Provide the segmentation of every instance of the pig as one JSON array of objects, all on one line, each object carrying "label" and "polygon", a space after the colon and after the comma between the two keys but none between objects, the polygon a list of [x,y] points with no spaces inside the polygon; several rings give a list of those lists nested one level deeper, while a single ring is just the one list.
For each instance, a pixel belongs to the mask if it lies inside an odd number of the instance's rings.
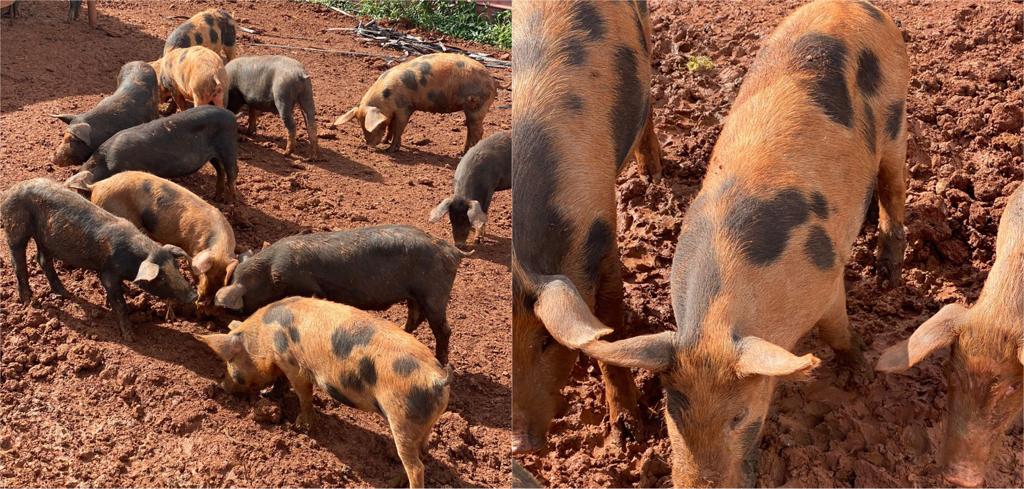
[{"label": "pig", "polygon": [[0,15],[9,18],[9,25],[13,25],[14,21],[14,18],[18,17],[20,0],[0,0]]},{"label": "pig", "polygon": [[[559,393],[567,383],[579,352],[556,341],[533,307],[543,284],[558,276],[575,285],[586,302],[585,310],[596,314],[608,325],[623,334],[623,291],[616,235],[616,177],[632,153],[651,167],[661,157],[651,121],[649,20],[645,2],[524,2],[513,18],[513,131],[512,135],[513,251],[513,450],[519,454],[543,449],[550,424],[564,398]],[[600,362],[611,426],[606,442],[622,447],[629,438],[644,439],[637,388],[628,369]]]},{"label": "pig", "polygon": [[63,139],[52,159],[52,163],[59,166],[68,166],[81,164],[89,158],[101,144],[119,131],[151,121],[158,117],[159,92],[155,70],[147,62],[133,61],[122,66],[117,77],[118,86],[115,92],[101,101],[97,106],[81,114],[59,114],[51,115],[67,124]]},{"label": "pig", "polygon": [[[800,339],[814,327],[851,374],[864,365],[860,341],[848,324],[843,270],[871,200],[877,196],[880,209],[879,272],[896,282],[902,259],[906,141],[904,111],[910,66],[901,32],[890,17],[868,2],[814,1],[794,11],[767,39],[743,82],[711,156],[700,191],[686,210],[673,260],[670,284],[676,329],[609,342],[601,339],[614,328],[590,312],[585,295],[563,276],[538,280],[532,309],[555,340],[608,364],[649,370],[660,378],[665,400],[664,415],[672,448],[672,477],[675,487],[712,486],[735,487],[756,482],[759,437],[778,380],[807,378],[821,362],[815,355],[792,353]],[[512,218],[530,217],[515,207]],[[531,98],[519,90],[515,98]]]},{"label": "pig", "polygon": [[228,62],[235,58],[236,34],[236,27],[234,19],[226,10],[211,8],[198,13],[180,25],[168,36],[162,53],[166,56],[173,49],[197,46],[203,46],[217,53],[222,53]]},{"label": "pig", "polygon": [[463,154],[475,145],[483,136],[483,121],[496,95],[496,83],[482,64],[463,55],[448,53],[436,53],[418,57],[395,66],[380,75],[364,95],[359,104],[334,121],[336,126],[352,121],[356,122],[362,130],[366,144],[370,147],[375,147],[383,140],[391,143],[386,152],[396,152],[400,149],[402,135],[411,115],[417,110],[438,113],[464,112],[466,117],[467,137]]},{"label": "pig", "polygon": [[1022,387],[1024,380],[1024,184],[1008,198],[998,229],[995,261],[976,304],[969,308],[954,303],[946,305],[913,332],[909,338],[886,349],[878,359],[876,369],[883,372],[904,372],[937,350],[952,346],[945,372],[948,393],[943,460],[945,481],[955,486],[978,487],[985,485],[985,473],[999,439],[1015,420],[1020,420],[1024,402]]},{"label": "pig", "polygon": [[319,158],[316,116],[311,79],[300,62],[289,57],[273,55],[236,58],[226,65],[226,70],[229,81],[228,89],[227,108],[237,114],[243,106],[248,108],[248,135],[256,132],[257,116],[260,111],[274,111],[280,116],[288,132],[288,140],[284,154],[291,154],[296,143],[296,125],[293,112],[296,104],[300,107],[303,113],[311,148],[310,157],[315,160]]},{"label": "pig", "polygon": [[450,330],[446,317],[447,306],[459,263],[468,254],[411,226],[385,225],[342,231],[306,234],[284,238],[265,248],[250,258],[229,269],[229,284],[217,291],[215,305],[230,310],[250,312],[272,301],[291,295],[322,297],[366,310],[383,310],[398,302],[407,301],[408,315],[405,330],[412,333],[426,318],[434,336],[437,346],[437,359],[447,365]]},{"label": "pig", "polygon": [[224,107],[225,91],[229,81],[222,59],[214,51],[202,46],[194,46],[187,48],[175,48],[168,52],[159,60],[150,64],[156,68],[162,101],[169,95],[175,103],[167,115],[175,109],[185,110],[190,102],[195,107],[207,104]]},{"label": "pig", "polygon": [[461,159],[453,177],[453,195],[446,198],[431,211],[429,218],[430,222],[436,222],[447,213],[451,221],[453,238],[457,246],[465,245],[471,228],[476,234],[475,239],[478,243],[484,237],[488,210],[494,191],[511,189],[511,131],[502,131],[488,137],[470,149]]},{"label": "pig", "polygon": [[212,305],[214,295],[218,289],[226,284],[227,268],[237,263],[235,252],[236,243],[233,230],[225,217],[218,209],[183,187],[172,182],[145,172],[126,171],[89,186],[90,200],[95,204],[113,214],[128,220],[157,242],[176,246],[184,250],[191,258],[191,268],[198,280],[198,304],[205,309]]},{"label": "pig", "polygon": [[315,429],[316,422],[313,401],[313,386],[323,389],[331,398],[350,407],[384,416],[390,426],[399,456],[404,466],[409,488],[424,487],[424,469],[420,454],[426,452],[431,431],[449,402],[451,371],[441,367],[426,346],[396,325],[349,306],[312,298],[290,297],[262,307],[243,322],[232,321],[229,334],[212,334],[199,337],[227,364],[227,374],[222,383],[224,390],[233,393],[254,392],[283,376],[296,392],[301,407],[295,425],[306,430]]},{"label": "pig", "polygon": [[163,118],[120,131],[100,146],[79,171],[64,183],[69,187],[85,191],[89,190],[88,186],[120,172],[132,170],[145,171],[164,178],[171,178],[185,176],[195,172],[208,162],[215,168],[217,175],[216,199],[224,196],[228,202],[235,198],[235,183],[237,176],[237,125],[234,115],[225,109],[211,106],[200,106]]},{"label": "pig", "polygon": [[131,342],[134,336],[129,326],[126,314],[127,306],[123,296],[122,281],[129,280],[154,296],[182,303],[192,303],[198,295],[179,271],[175,259],[188,257],[184,250],[172,245],[159,245],[144,235],[129,222],[98,207],[56,182],[42,178],[17,183],[7,191],[0,203],[0,224],[5,232],[18,283],[19,300],[26,304],[31,298],[26,259],[26,248],[29,241],[34,239],[37,249],[37,259],[53,292],[64,297],[70,296],[54,269],[54,260],[59,260],[70,266],[97,271],[106,293],[107,304],[113,309],[123,338]]}]

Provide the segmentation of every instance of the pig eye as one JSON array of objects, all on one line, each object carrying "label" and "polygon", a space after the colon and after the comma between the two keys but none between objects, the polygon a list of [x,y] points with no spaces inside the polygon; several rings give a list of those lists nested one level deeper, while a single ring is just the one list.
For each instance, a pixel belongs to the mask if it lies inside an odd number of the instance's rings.
[{"label": "pig eye", "polygon": [[732,418],[730,425],[731,429],[736,429],[740,424],[748,415],[748,408],[743,408],[739,413]]},{"label": "pig eye", "polygon": [[546,334],[545,334],[542,340],[541,347],[541,352],[543,352],[547,350],[553,343],[553,339],[550,335]]}]

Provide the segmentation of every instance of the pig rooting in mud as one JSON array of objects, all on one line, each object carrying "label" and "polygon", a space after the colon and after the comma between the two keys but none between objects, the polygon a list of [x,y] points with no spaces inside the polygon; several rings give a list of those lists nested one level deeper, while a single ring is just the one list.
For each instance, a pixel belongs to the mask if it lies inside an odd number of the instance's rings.
[{"label": "pig rooting in mud", "polygon": [[995,261],[976,304],[970,308],[950,303],[914,331],[910,338],[885,349],[875,368],[885,372],[904,372],[935,351],[951,346],[951,354],[944,368],[948,396],[943,455],[946,482],[957,486],[976,487],[984,485],[986,470],[1000,439],[1015,420],[1020,420],[1024,402],[1022,387],[1024,380],[1024,186],[1020,186],[1009,198],[998,228]]},{"label": "pig rooting in mud", "polygon": [[456,245],[462,246],[466,243],[471,230],[475,233],[475,241],[479,242],[485,235],[488,209],[495,191],[511,189],[511,131],[502,131],[486,138],[469,150],[461,159],[453,177],[453,195],[445,199],[433,209],[429,217],[430,222],[436,222],[447,213],[451,221],[453,238]]}]

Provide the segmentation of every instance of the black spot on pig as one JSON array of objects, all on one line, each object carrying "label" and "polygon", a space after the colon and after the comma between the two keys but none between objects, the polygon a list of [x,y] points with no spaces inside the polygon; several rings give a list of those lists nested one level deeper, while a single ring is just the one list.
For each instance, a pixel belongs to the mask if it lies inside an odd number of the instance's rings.
[{"label": "black spot on pig", "polygon": [[803,35],[793,45],[794,58],[800,69],[811,75],[806,87],[812,100],[819,106],[830,119],[847,127],[852,127],[853,113],[850,96],[845,82],[844,71],[847,55],[847,48],[843,41],[835,37],[818,33]]},{"label": "black spot on pig", "polygon": [[359,376],[363,384],[370,386],[375,386],[377,379],[377,374],[374,361],[368,357],[363,357],[359,362],[358,371],[359,369]]},{"label": "black spot on pig", "polygon": [[570,13],[570,20],[573,31],[583,32],[590,41],[599,41],[604,38],[606,31],[606,25],[595,4],[590,2],[576,2],[573,7]]},{"label": "black spot on pig", "polygon": [[292,343],[298,343],[300,340],[300,334],[297,328],[293,325],[289,324],[286,328],[289,337]]},{"label": "black spot on pig", "polygon": [[904,100],[900,100],[891,104],[886,111],[886,125],[885,123],[886,132],[890,139],[896,139],[900,132],[903,122]]},{"label": "black spot on pig", "polygon": [[219,39],[219,37],[216,30],[210,30],[209,32],[210,42],[216,44],[214,43],[218,43]]},{"label": "black spot on pig", "polygon": [[213,27],[215,23],[215,20],[212,14],[207,13],[203,15],[203,19],[206,24],[211,27]]},{"label": "black spot on pig", "polygon": [[456,62],[456,66],[461,69],[461,68],[465,68],[465,62],[460,60]]},{"label": "black spot on pig", "polygon": [[355,347],[368,345],[374,334],[374,330],[372,326],[367,324],[360,324],[350,329],[340,327],[335,329],[331,336],[331,341],[333,352],[338,358],[343,360],[347,358]]},{"label": "black spot on pig", "polygon": [[158,214],[154,212],[152,208],[146,207],[140,214],[140,224],[144,230],[151,233],[155,231],[159,223]]},{"label": "black spot on pig", "polygon": [[827,200],[823,194],[818,191],[813,191],[811,197],[810,210],[821,219],[827,219],[829,216],[829,212]]},{"label": "black spot on pig", "polygon": [[427,96],[428,101],[436,107],[442,102],[443,96],[440,90],[433,89],[428,91]]},{"label": "black spot on pig", "polygon": [[354,403],[349,399],[336,387],[329,384],[325,384],[325,389],[330,397],[339,402],[347,406],[352,407],[356,407]]},{"label": "black spot on pig", "polygon": [[178,62],[181,63],[185,60],[187,53],[187,51],[182,51],[179,56],[179,58]]},{"label": "black spot on pig", "polygon": [[865,48],[861,50],[858,59],[858,65],[856,75],[857,84],[859,88],[865,95],[872,96],[876,94],[880,85],[882,80],[882,76],[877,55],[871,49]]},{"label": "black spot on pig", "polygon": [[202,33],[198,32],[194,34],[195,45],[202,45],[203,43],[203,38]]},{"label": "black spot on pig", "polygon": [[750,196],[739,199],[730,211],[726,219],[726,224],[732,236],[741,247],[747,260],[758,266],[767,266],[779,258],[785,249],[792,230],[806,221],[809,216],[809,206],[803,195],[795,188],[786,188],[767,200]]},{"label": "black spot on pig", "polygon": [[400,79],[406,88],[410,90],[416,90],[418,85],[417,79],[415,73],[411,70],[406,70],[400,75]]},{"label": "black spot on pig", "polygon": [[144,180],[141,186],[141,188],[144,194],[148,197],[152,195],[152,185],[150,181],[148,180]]},{"label": "black spot on pig", "polygon": [[430,74],[432,69],[430,64],[425,62],[419,62],[417,65],[421,75],[420,80],[420,84],[425,86],[427,83],[427,79]]},{"label": "black spot on pig", "polygon": [[583,99],[576,94],[572,93],[566,95],[565,104],[566,109],[577,114],[581,114],[583,110]]},{"label": "black spot on pig", "polygon": [[879,21],[884,21],[884,17],[879,9],[878,9],[870,3],[866,1],[858,1],[857,3],[859,7],[860,7],[876,20]]},{"label": "black spot on pig", "polygon": [[361,391],[364,387],[363,381],[358,372],[347,372],[341,376],[340,381],[341,385],[348,389],[356,391]]},{"label": "black spot on pig", "polygon": [[671,416],[677,427],[683,426],[682,419],[683,414],[690,409],[690,403],[687,396],[677,390],[670,388],[665,388],[665,394],[666,406],[669,416]]},{"label": "black spot on pig", "polygon": [[387,98],[391,95],[391,91],[390,88],[385,88],[382,92],[382,97]]},{"label": "black spot on pig", "polygon": [[613,232],[609,224],[599,218],[594,220],[588,232],[586,240],[584,244],[585,270],[591,283],[596,283],[600,273],[601,265],[605,258],[610,252],[615,239]]},{"label": "black spot on pig", "polygon": [[271,306],[263,316],[262,320],[264,324],[278,324],[283,327],[292,327],[293,315],[290,309],[284,305],[280,304],[276,304]]},{"label": "black spot on pig", "polygon": [[[512,145],[513,161],[518,162],[513,177],[513,200],[524,204],[517,207],[512,216],[515,233],[512,240],[515,254],[524,268],[540,274],[552,274],[559,273],[562,258],[568,254],[568,243],[560,233],[550,231],[571,229],[571,224],[563,217],[562,210],[555,204],[557,173],[560,163],[560,156],[552,141],[554,134],[549,127],[532,119],[527,114],[513,120],[514,133]],[[518,287],[515,278],[519,274],[514,274],[513,288]]]},{"label": "black spot on pig", "polygon": [[194,27],[190,22],[186,22],[181,25],[169,36],[167,44],[165,47],[165,51],[169,48],[185,48],[190,46],[191,35]]},{"label": "black spot on pig", "polygon": [[648,87],[641,87],[637,66],[637,54],[630,48],[624,45],[616,47],[613,64],[616,75],[615,99],[610,115],[611,123],[615,145],[615,164],[617,169],[621,169],[624,164],[638,132],[642,129],[648,110],[646,98]]},{"label": "black spot on pig", "polygon": [[168,184],[165,183],[160,185],[160,194],[156,200],[156,208],[171,208],[179,199],[179,194],[175,188]]},{"label": "black spot on pig", "polygon": [[876,140],[876,132],[877,132],[874,112],[870,105],[865,100],[864,107],[863,120],[860,127],[865,140],[866,147],[873,156],[875,154],[877,145]]},{"label": "black spot on pig", "polygon": [[513,36],[513,51],[516,55],[512,57],[513,72],[530,70],[538,68],[545,62],[544,49],[546,45],[545,40],[541,34],[542,24],[542,19],[539,12],[534,12],[525,20],[524,25],[526,26],[524,35],[517,35]]},{"label": "black spot on pig", "polygon": [[824,229],[819,225],[815,225],[810,228],[805,244],[805,252],[812,262],[818,269],[823,271],[828,270],[832,267],[835,261],[835,252],[833,243]]},{"label": "black spot on pig", "polygon": [[223,45],[228,47],[232,47],[235,45],[236,37],[235,27],[229,14],[223,10],[219,10],[220,17],[218,21],[221,33]]},{"label": "black spot on pig", "polygon": [[427,387],[413,386],[407,395],[406,400],[406,409],[407,417],[411,420],[422,423],[428,421],[434,413],[440,392],[443,388],[443,385],[436,385],[432,387]]},{"label": "black spot on pig", "polygon": [[584,64],[586,60],[586,47],[580,38],[572,38],[567,40],[563,49],[563,52],[567,58],[568,64],[574,66],[580,66]]},{"label": "black spot on pig", "polygon": [[671,293],[674,315],[677,326],[677,342],[681,345],[689,345],[699,341],[701,326],[711,302],[721,289],[721,276],[713,241],[714,227],[712,223],[704,213],[705,197],[696,198],[687,211],[673,260],[671,276]]},{"label": "black spot on pig", "polygon": [[873,178],[869,183],[864,196],[863,205],[863,210],[864,220],[867,220],[873,205],[876,205],[875,196],[875,192],[877,183]]},{"label": "black spot on pig", "polygon": [[282,330],[277,330],[274,335],[274,342],[275,350],[279,353],[284,353],[288,348],[288,341],[286,333]]},{"label": "black spot on pig", "polygon": [[396,359],[393,363],[392,367],[395,373],[403,377],[408,377],[413,371],[418,370],[419,364],[412,356],[405,355]]}]

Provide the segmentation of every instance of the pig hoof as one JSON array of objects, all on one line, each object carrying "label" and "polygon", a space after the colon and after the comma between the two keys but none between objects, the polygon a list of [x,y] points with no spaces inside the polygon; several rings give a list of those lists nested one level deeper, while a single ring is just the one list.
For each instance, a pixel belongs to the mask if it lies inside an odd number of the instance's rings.
[{"label": "pig hoof", "polygon": [[134,335],[129,328],[125,326],[121,326],[121,335],[123,340],[127,342],[134,342],[135,340]]},{"label": "pig hoof", "polygon": [[297,418],[295,424],[297,430],[302,431],[309,431],[312,426],[312,421],[313,415],[308,415],[300,414]]},{"label": "pig hoof", "polygon": [[398,475],[393,478],[389,481],[388,487],[400,488],[401,487],[408,487],[408,480],[407,476],[403,473],[403,474]]},{"label": "pig hoof", "polygon": [[30,292],[19,292],[19,296],[18,301],[22,304],[29,304],[32,299],[32,296]]},{"label": "pig hoof", "polygon": [[390,146],[384,151],[387,153],[397,153],[399,150],[399,146]]}]

